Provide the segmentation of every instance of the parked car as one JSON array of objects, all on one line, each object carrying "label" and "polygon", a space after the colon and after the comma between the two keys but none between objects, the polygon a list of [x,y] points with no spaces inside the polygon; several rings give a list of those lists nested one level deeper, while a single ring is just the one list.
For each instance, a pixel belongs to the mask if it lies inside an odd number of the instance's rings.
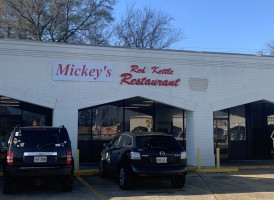
[{"label": "parked car", "polygon": [[16,188],[16,183],[19,178],[29,180],[37,181],[41,182],[45,179],[52,178],[57,178],[61,180],[64,191],[71,191],[73,186],[73,180],[74,164],[72,154],[71,143],[66,127],[62,126],[60,127],[16,127],[9,138],[6,156],[4,161],[3,168],[4,177],[3,192],[4,194],[8,194],[14,192]]},{"label": "parked car", "polygon": [[105,145],[106,147],[101,153],[101,160],[99,170],[100,177],[105,177],[109,175],[117,175],[119,178],[119,184],[121,189],[129,189],[132,185],[134,181],[147,178],[157,178],[170,180],[173,187],[180,188],[184,186],[187,172],[187,162],[186,153],[184,149],[176,140],[173,136],[168,134],[155,132],[151,133],[137,132],[139,133],[124,132],[113,139],[109,144]]}]

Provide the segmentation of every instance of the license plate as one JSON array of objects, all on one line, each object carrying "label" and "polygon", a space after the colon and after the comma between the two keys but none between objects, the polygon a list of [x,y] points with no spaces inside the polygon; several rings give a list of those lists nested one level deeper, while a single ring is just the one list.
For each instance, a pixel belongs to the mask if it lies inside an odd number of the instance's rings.
[{"label": "license plate", "polygon": [[167,157],[157,157],[156,159],[156,163],[167,163]]},{"label": "license plate", "polygon": [[47,162],[47,156],[35,156],[34,159],[34,163],[43,163]]}]

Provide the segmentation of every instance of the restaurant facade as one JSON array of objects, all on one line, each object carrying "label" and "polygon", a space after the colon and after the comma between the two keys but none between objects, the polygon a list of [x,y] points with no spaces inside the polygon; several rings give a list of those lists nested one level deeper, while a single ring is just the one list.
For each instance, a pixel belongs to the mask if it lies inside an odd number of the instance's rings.
[{"label": "restaurant facade", "polygon": [[0,146],[2,151],[4,144],[8,139],[10,132],[16,125],[27,126],[59,126],[64,125],[68,130],[72,143],[73,153],[76,157],[76,150],[80,149],[80,162],[98,162],[103,144],[108,142],[119,133],[124,131],[141,132],[163,132],[174,135],[179,142],[187,149],[188,165],[197,166],[197,148],[201,150],[201,166],[215,166],[216,158],[216,148],[220,148],[221,160],[257,160],[274,159],[274,93],[272,88],[274,84],[274,57],[266,56],[199,52],[164,50],[135,49],[111,47],[102,47],[16,40],[0,39]]}]

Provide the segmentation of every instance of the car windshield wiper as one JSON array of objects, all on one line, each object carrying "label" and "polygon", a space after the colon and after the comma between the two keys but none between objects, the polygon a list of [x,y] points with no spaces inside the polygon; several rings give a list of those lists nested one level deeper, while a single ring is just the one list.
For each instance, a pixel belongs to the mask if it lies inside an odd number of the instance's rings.
[{"label": "car windshield wiper", "polygon": [[41,146],[40,145],[39,143],[37,146],[39,149],[40,150],[48,146],[54,145],[54,143],[49,143],[45,144]]}]

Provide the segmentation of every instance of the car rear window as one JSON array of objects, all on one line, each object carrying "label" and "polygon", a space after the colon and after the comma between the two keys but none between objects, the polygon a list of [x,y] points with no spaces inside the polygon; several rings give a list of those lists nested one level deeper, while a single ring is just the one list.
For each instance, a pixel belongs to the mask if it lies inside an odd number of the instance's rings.
[{"label": "car rear window", "polygon": [[63,147],[68,146],[69,142],[70,142],[68,138],[67,132],[61,129],[52,129],[39,128],[35,129],[23,129],[16,131],[12,142],[14,146],[19,147],[33,148],[37,148],[42,149],[48,147]]},{"label": "car rear window", "polygon": [[165,149],[174,150],[183,149],[173,136],[138,136],[136,139],[136,146],[139,148],[158,148]]}]

